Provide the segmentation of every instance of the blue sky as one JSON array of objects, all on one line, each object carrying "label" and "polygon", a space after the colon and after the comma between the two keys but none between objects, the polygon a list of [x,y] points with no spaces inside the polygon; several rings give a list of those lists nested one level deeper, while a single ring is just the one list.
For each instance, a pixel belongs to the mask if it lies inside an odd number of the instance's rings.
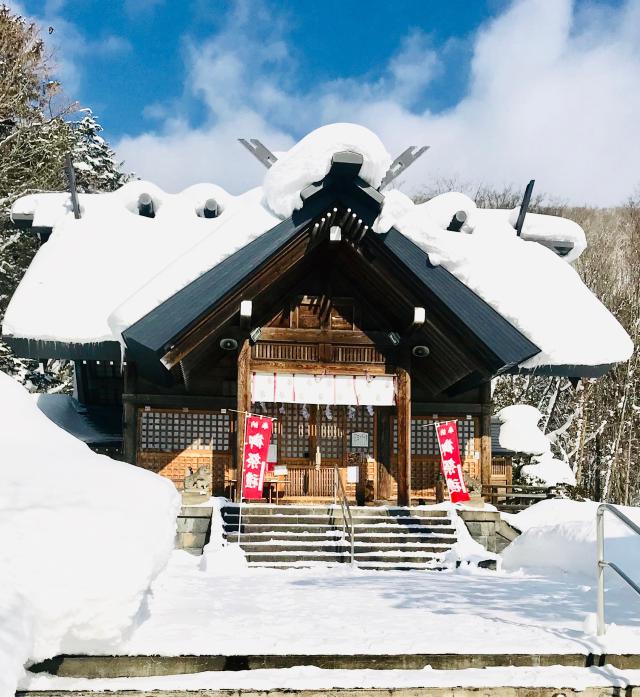
[{"label": "blue sky", "polygon": [[181,3],[164,0],[8,0],[54,32],[45,36],[54,52],[68,97],[94,109],[105,128],[105,135],[134,171],[174,191],[200,179],[214,179],[234,191],[259,183],[260,169],[237,150],[236,137],[262,137],[272,149],[285,149],[312,128],[336,120],[358,121],[378,132],[394,155],[409,144],[428,143],[433,147],[405,184],[416,189],[450,176],[468,183],[517,184],[535,176],[545,190],[566,200],[614,203],[630,195],[640,182],[640,171],[630,161],[640,109],[640,0],[368,0],[193,0]]}]

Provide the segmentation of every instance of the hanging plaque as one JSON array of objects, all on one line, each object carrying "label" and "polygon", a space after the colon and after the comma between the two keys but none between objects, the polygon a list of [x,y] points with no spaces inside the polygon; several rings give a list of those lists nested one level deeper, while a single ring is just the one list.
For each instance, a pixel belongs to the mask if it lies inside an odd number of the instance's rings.
[{"label": "hanging plaque", "polygon": [[369,433],[365,432],[351,432],[351,447],[356,448],[369,448]]}]

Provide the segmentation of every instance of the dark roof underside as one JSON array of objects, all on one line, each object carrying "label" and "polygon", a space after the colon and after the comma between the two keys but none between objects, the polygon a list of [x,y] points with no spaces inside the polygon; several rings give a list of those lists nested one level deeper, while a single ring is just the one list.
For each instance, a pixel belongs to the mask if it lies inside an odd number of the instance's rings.
[{"label": "dark roof underside", "polygon": [[121,357],[121,347],[118,341],[108,341],[91,343],[59,342],[39,340],[8,336],[3,336],[2,340],[11,348],[15,355],[38,360],[52,358],[72,360],[102,360],[119,361]]},{"label": "dark roof underside", "polygon": [[122,442],[122,412],[120,407],[92,406],[83,406],[69,395],[55,394],[43,394],[37,397],[38,408],[52,421],[61,428],[88,445],[95,447],[119,447]]},{"label": "dark roof underside", "polygon": [[500,457],[510,457],[514,455],[514,451],[508,449],[501,446],[499,440],[499,436],[501,424],[500,420],[496,417],[492,417],[491,422],[491,435],[492,455]]}]

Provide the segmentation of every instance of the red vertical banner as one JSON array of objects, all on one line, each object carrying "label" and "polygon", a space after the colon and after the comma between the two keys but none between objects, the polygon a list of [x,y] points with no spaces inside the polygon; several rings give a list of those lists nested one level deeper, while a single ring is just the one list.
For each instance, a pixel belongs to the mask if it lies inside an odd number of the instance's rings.
[{"label": "red vertical banner", "polygon": [[269,446],[273,425],[273,418],[248,414],[245,419],[245,433],[243,453],[242,484],[242,498],[249,499],[260,499],[263,495],[264,478],[267,464]]},{"label": "red vertical banner", "polygon": [[441,468],[447,484],[451,502],[455,503],[469,501],[470,497],[464,480],[457,429],[457,422],[453,420],[435,424],[441,458]]}]

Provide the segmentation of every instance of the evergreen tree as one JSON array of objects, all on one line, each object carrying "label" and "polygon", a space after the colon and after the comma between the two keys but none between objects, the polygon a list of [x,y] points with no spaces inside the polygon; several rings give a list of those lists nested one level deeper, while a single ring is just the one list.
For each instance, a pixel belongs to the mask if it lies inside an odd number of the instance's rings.
[{"label": "evergreen tree", "polygon": [[[38,248],[38,242],[34,235],[16,230],[10,219],[10,207],[16,199],[31,192],[65,190],[64,161],[66,154],[71,152],[77,174],[77,181],[81,192],[113,190],[127,180],[120,172],[114,154],[99,134],[102,129],[88,109],[80,121],[70,122],[66,120],[75,107],[56,108],[61,98],[61,85],[52,78],[52,69],[37,26],[2,4],[0,8],[0,323],[10,299]],[[7,345],[0,340],[0,370],[15,375],[31,389],[40,391],[70,390],[71,370],[64,362],[56,361],[46,366],[14,356]]]},{"label": "evergreen tree", "polygon": [[122,162],[118,163],[114,152],[100,134],[103,130],[102,126],[98,123],[90,109],[83,109],[84,116],[81,120],[72,123],[72,134],[73,144],[71,152],[78,190],[85,193],[91,193],[116,190],[129,180],[130,176],[122,172]]}]

